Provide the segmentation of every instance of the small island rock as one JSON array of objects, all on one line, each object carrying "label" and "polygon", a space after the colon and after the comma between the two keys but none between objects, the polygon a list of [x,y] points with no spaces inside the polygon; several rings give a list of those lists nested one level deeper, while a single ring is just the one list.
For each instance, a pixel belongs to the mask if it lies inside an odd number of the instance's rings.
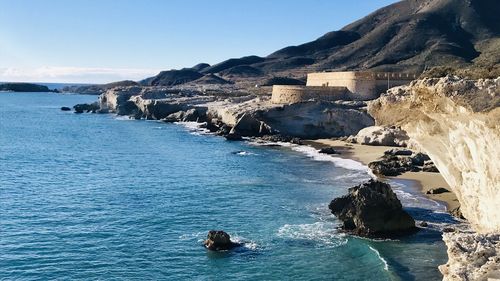
[{"label": "small island rock", "polygon": [[218,251],[229,250],[235,247],[239,246],[239,244],[231,241],[230,236],[229,234],[221,230],[210,230],[208,233],[207,238],[204,242],[205,247],[210,250],[214,251]]},{"label": "small island rock", "polygon": [[403,210],[399,200],[389,184],[374,180],[371,180],[357,186],[350,188],[347,195],[332,200],[329,206],[330,211],[343,222],[343,229],[361,236],[376,237],[389,237],[396,236],[412,232],[416,230],[414,219],[408,213]]}]

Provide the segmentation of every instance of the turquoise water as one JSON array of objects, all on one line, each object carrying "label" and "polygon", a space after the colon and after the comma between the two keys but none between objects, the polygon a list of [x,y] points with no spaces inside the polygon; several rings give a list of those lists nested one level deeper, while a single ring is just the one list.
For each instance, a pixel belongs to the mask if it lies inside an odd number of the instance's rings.
[{"label": "turquoise water", "polygon": [[[35,280],[351,280],[441,280],[437,266],[446,262],[446,250],[438,231],[425,230],[398,241],[376,241],[351,237],[337,232],[338,221],[328,212],[327,205],[331,199],[345,193],[348,188],[370,177],[364,168],[354,162],[322,157],[304,147],[262,147],[243,142],[228,142],[219,137],[203,135],[179,125],[147,121],[123,120],[112,115],[78,114],[60,111],[58,107],[94,101],[96,96],[62,95],[42,93],[0,93],[0,260],[0,279]],[[438,212],[444,207],[421,197],[410,182],[393,182],[407,209],[416,217],[439,224],[451,220],[448,215]],[[224,229],[245,246],[231,252],[211,253],[202,247],[201,243],[209,229]]]}]

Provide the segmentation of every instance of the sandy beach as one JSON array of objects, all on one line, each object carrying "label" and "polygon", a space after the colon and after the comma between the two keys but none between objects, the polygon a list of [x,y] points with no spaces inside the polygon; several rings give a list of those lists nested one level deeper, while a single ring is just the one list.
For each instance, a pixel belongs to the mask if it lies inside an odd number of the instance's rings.
[{"label": "sandy beach", "polygon": [[[383,155],[386,150],[392,149],[395,147],[381,146],[372,146],[356,144],[353,144],[338,140],[324,139],[318,139],[320,140],[306,141],[305,143],[319,148],[331,146],[340,153],[338,156],[344,158],[356,160],[366,165],[373,161],[377,160]],[[444,202],[447,206],[448,210],[452,210],[460,205],[454,193],[451,192],[439,194],[425,194],[428,190],[439,187],[443,187],[449,190],[451,189],[444,179],[439,173],[421,172],[407,172],[394,178],[397,178],[411,180],[415,181],[420,187],[424,195],[431,199]]]}]

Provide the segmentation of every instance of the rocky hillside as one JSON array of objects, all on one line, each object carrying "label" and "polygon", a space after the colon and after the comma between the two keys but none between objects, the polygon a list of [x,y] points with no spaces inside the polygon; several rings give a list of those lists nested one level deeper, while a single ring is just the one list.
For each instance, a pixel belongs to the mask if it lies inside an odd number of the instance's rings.
[{"label": "rocky hillside", "polygon": [[381,9],[337,31],[330,32],[311,42],[296,46],[290,46],[277,51],[265,57],[251,56],[230,59],[212,66],[200,64],[192,68],[165,71],[156,76],[142,81],[142,85],[155,85],[162,86],[194,81],[208,74],[215,74],[226,80],[259,84],[266,79],[276,76],[294,77],[299,78],[312,71],[366,69],[417,72],[436,66],[445,66],[455,68],[482,68],[498,70],[500,62],[500,21],[497,16],[500,12],[500,2],[496,0],[404,0]]}]

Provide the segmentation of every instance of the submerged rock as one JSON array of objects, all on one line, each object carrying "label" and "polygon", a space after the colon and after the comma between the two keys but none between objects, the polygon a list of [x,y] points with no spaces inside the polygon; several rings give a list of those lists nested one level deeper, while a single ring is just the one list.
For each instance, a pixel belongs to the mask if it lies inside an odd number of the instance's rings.
[{"label": "submerged rock", "polygon": [[218,251],[229,250],[231,249],[239,246],[239,244],[231,241],[230,236],[229,234],[221,230],[210,230],[208,233],[207,238],[204,242],[205,247],[210,250],[214,251]]},{"label": "submerged rock", "polygon": [[409,233],[416,230],[414,219],[408,213],[403,210],[399,200],[389,184],[374,180],[371,180],[357,186],[350,188],[347,195],[332,200],[329,206],[330,211],[343,222],[343,229],[362,236],[389,237]]},{"label": "submerged rock", "polygon": [[60,108],[62,111],[71,111],[71,108],[70,107],[66,107],[64,106]]}]

